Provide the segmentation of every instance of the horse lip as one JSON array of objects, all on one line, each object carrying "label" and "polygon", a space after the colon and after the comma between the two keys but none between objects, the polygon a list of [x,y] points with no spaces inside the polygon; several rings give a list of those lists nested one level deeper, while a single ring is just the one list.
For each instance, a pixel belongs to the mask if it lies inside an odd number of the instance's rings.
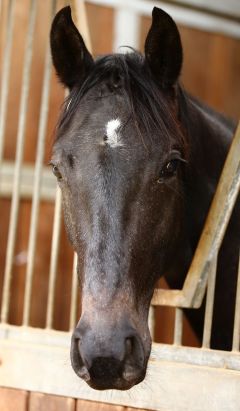
[{"label": "horse lip", "polygon": [[127,382],[126,380],[122,379],[117,379],[110,384],[102,382],[94,381],[91,380],[87,381],[87,384],[92,388],[99,391],[116,389],[118,390],[122,390],[122,391],[131,389],[137,383],[142,381],[142,379],[138,381]]},{"label": "horse lip", "polygon": [[86,367],[84,366],[83,366],[78,370],[77,369],[76,374],[82,379],[86,382],[90,381],[90,375]]},{"label": "horse lip", "polygon": [[118,378],[114,380],[109,383],[109,381],[103,381],[102,379],[94,380],[90,379],[86,381],[88,385],[92,388],[96,390],[104,390],[115,389],[124,391],[130,389],[134,386],[140,383],[144,380],[146,374],[146,370],[140,369],[137,370],[133,368],[135,367],[129,366],[123,373],[121,378]]}]

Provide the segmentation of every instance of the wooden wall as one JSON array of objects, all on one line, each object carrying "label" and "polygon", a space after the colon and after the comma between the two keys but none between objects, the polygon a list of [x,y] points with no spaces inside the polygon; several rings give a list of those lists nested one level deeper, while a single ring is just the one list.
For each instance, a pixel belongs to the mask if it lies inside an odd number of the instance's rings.
[{"label": "wooden wall", "polygon": [[[215,108],[236,119],[239,117],[240,97],[240,41],[223,35],[208,33],[185,27],[180,27],[184,49],[184,64],[181,80],[187,90]],[[34,42],[34,49],[30,83],[30,90],[27,119],[26,138],[24,153],[24,162],[34,164],[36,152],[39,112],[40,106],[45,50],[48,39],[50,2],[39,0]],[[10,91],[8,105],[4,158],[8,160],[14,160],[15,154],[23,60],[24,45],[30,0],[17,0],[15,8],[14,36],[10,79]],[[44,328],[46,311],[46,298],[48,286],[48,278],[54,207],[52,203],[42,202],[40,208],[34,274],[34,283],[31,316],[31,325]],[[10,323],[15,324],[21,324],[22,318],[24,288],[31,207],[31,200],[21,199],[19,220],[13,270],[12,293],[12,300],[10,314]],[[62,227],[58,273],[54,327],[65,331],[68,327],[70,288],[71,288],[72,252]],[[88,3],[87,8],[91,36],[95,55],[112,52],[113,25],[113,9],[106,7],[94,6]],[[57,116],[63,99],[64,92],[53,71],[51,82],[51,88],[45,159],[45,165],[49,161]],[[0,198],[0,207],[1,230],[0,239],[0,294],[2,288],[10,208],[10,198]],[[172,326],[173,310],[165,308],[158,308],[157,341],[172,342]],[[5,37],[7,0],[2,3],[1,26],[1,55]],[[143,50],[145,37],[150,25],[150,19],[142,16],[141,21],[140,43]],[[186,333],[185,344],[196,344],[195,340]],[[61,0],[57,3],[59,9],[65,2]]]},{"label": "wooden wall", "polygon": [[72,398],[63,397],[44,394],[38,393],[28,392],[19,390],[0,388],[0,410],[3,411],[139,411],[135,408],[132,408],[121,406],[112,405],[103,403],[97,403],[92,401],[76,400]]}]

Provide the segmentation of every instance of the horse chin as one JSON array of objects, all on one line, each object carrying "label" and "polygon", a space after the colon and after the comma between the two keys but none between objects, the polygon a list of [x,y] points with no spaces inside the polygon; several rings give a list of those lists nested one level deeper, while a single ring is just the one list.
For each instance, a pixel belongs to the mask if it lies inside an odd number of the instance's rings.
[{"label": "horse chin", "polygon": [[101,378],[91,378],[90,373],[84,365],[77,364],[72,362],[73,369],[79,378],[86,382],[90,387],[96,390],[109,390],[111,389],[122,390],[122,391],[131,389],[134,386],[142,382],[146,376],[146,372],[147,366],[134,372],[128,371],[126,369],[122,376],[114,379],[108,378],[105,377],[104,372]]}]

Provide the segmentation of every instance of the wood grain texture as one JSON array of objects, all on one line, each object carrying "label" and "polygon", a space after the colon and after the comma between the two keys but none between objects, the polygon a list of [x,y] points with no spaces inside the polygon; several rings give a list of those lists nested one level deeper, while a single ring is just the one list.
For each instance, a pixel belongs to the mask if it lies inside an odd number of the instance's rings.
[{"label": "wood grain texture", "polygon": [[98,6],[87,3],[86,6],[88,20],[89,24],[90,34],[93,51],[93,53],[95,56],[103,54],[111,53],[112,49],[113,27],[113,16],[114,12],[112,8],[108,7]]},{"label": "wood grain texture", "polygon": [[69,398],[57,396],[31,392],[29,398],[29,406],[27,411],[75,411],[75,401],[73,398]]},{"label": "wood grain texture", "polygon": [[28,399],[29,393],[26,391],[19,390],[7,388],[0,388],[0,410],[3,411],[27,411]]},{"label": "wood grain texture", "polygon": [[125,407],[121,406],[111,405],[113,404],[102,403],[98,402],[81,400],[77,400],[77,404],[76,411],[125,411]]}]

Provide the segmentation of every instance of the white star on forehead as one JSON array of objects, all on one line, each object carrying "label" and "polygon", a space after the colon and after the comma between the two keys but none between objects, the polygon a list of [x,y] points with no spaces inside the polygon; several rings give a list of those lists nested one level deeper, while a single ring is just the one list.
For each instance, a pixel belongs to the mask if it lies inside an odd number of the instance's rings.
[{"label": "white star on forehead", "polygon": [[113,119],[109,121],[108,122],[105,127],[107,139],[105,142],[105,143],[114,148],[120,146],[122,146],[122,144],[120,140],[120,134],[118,131],[121,125],[121,123],[120,119],[116,118],[118,119]]}]

